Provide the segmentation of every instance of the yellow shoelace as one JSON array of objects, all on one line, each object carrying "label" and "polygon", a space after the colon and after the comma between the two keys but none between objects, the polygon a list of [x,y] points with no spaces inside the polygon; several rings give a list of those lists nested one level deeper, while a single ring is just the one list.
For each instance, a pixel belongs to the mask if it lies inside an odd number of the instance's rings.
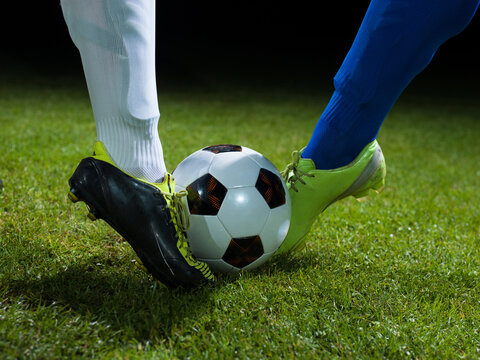
[{"label": "yellow shoelace", "polygon": [[310,177],[314,177],[314,175],[303,171],[298,168],[298,164],[300,160],[303,149],[299,151],[298,150],[292,151],[292,162],[288,164],[284,170],[281,173],[286,183],[290,185],[290,189],[294,190],[295,192],[299,192],[295,185],[297,181],[305,185],[305,181],[301,178],[304,176]]},{"label": "yellow shoelace", "polygon": [[185,234],[188,229],[190,225],[189,218],[189,214],[185,198],[188,194],[187,190],[182,190],[173,194],[165,193],[164,192],[164,196],[170,200],[169,204],[171,208],[172,221],[176,227],[178,232],[178,236],[180,240],[182,248],[186,250],[188,258],[193,256],[187,238]]},{"label": "yellow shoelace", "polygon": [[171,194],[165,194],[170,200],[171,212],[173,212],[172,221],[176,226],[178,233],[179,241],[180,239],[179,249],[182,253],[189,264],[202,272],[203,276],[208,279],[213,281],[214,277],[206,263],[197,260],[194,256],[187,238],[186,233],[189,227],[189,213],[185,198],[189,194],[185,189],[179,192]]}]

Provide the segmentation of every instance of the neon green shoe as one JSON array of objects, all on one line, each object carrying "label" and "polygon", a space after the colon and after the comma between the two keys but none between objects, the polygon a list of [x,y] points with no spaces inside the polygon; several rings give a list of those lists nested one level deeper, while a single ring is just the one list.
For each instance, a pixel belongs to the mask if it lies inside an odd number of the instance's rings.
[{"label": "neon green shoe", "polygon": [[383,189],[385,184],[386,166],[382,151],[376,140],[366,146],[353,162],[341,168],[329,170],[316,170],[314,162],[310,159],[301,159],[301,151],[294,151],[293,156],[293,162],[287,166],[283,173],[291,197],[292,215],[290,228],[286,238],[276,253],[277,254],[300,250],[304,247],[307,234],[318,215],[334,202],[351,195],[360,201],[366,199],[371,188],[379,194]]}]

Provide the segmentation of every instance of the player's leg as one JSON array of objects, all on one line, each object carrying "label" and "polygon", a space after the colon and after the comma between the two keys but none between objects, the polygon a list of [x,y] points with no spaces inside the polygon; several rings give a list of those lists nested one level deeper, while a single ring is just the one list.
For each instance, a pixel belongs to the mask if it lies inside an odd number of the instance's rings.
[{"label": "player's leg", "polygon": [[353,44],[334,80],[335,92],[319,120],[307,146],[289,167],[287,176],[292,200],[292,226],[279,253],[302,247],[304,239],[317,215],[333,202],[349,195],[362,197],[372,188],[378,190],[383,186],[385,172],[385,164],[380,148],[375,139],[385,117],[401,93],[416,75],[426,67],[441,44],[464,29],[472,19],[480,0],[432,0],[428,1],[404,0],[372,0]]},{"label": "player's leg", "polygon": [[70,198],[74,201],[84,201],[90,209],[90,219],[103,218],[130,243],[145,266],[155,277],[170,287],[182,286],[187,287],[195,286],[213,278],[206,265],[197,261],[191,256],[185,236],[184,222],[185,218],[179,195],[174,193],[174,181],[166,171],[157,127],[159,116],[155,76],[155,0],[62,0],[61,4],[71,37],[80,52],[96,124],[98,141],[95,145],[94,155],[82,160],[69,182],[71,189]]},{"label": "player's leg", "polygon": [[353,44],[334,80],[335,91],[327,107],[323,113],[307,146],[303,152],[301,157],[313,159],[318,169],[330,169],[343,166],[351,162],[369,142],[374,140],[385,117],[399,96],[416,75],[426,67],[441,44],[464,29],[472,18],[478,6],[479,0],[440,0],[421,1],[375,0],[372,1]]},{"label": "player's leg", "polygon": [[157,129],[159,117],[155,76],[155,1],[62,0],[62,7],[72,40],[79,49],[92,105],[97,131],[97,139],[103,143],[117,166],[132,175],[154,183],[162,179],[166,170],[163,158],[163,153]]}]

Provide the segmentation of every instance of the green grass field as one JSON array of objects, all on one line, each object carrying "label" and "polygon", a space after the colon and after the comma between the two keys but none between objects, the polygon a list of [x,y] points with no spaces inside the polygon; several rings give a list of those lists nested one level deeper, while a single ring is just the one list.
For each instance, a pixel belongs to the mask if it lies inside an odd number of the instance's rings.
[{"label": "green grass field", "polygon": [[[314,227],[305,250],[294,256],[277,258],[255,272],[232,276],[218,276],[218,288],[187,293],[162,289],[134,266],[131,247],[103,222],[89,222],[84,207],[67,202],[67,181],[79,161],[90,153],[96,134],[88,98],[82,78],[25,78],[26,82],[7,76],[0,84],[0,177],[6,186],[0,196],[0,358],[70,359],[75,358],[162,359],[294,358],[480,358],[480,107],[475,99],[407,92],[389,115],[378,137],[387,160],[387,186],[384,193],[363,204],[349,198],[328,208]],[[166,87],[159,94],[162,116],[160,129],[167,165],[171,171],[185,156],[204,146],[217,143],[237,143],[261,151],[281,169],[290,159],[291,151],[304,146],[320,113],[328,99],[328,92],[313,91],[289,84],[278,86],[222,86],[211,83],[205,85]]]}]

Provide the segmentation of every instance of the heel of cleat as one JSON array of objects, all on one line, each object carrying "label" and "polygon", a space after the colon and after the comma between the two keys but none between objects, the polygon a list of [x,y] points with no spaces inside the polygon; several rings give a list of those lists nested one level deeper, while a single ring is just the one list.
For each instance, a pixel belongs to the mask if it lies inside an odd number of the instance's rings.
[{"label": "heel of cleat", "polygon": [[362,202],[368,201],[370,198],[370,190],[372,190],[379,194],[384,191],[385,185],[385,177],[384,168],[378,168],[377,173],[372,176],[373,181],[369,182],[351,195],[356,198],[357,201]]}]

